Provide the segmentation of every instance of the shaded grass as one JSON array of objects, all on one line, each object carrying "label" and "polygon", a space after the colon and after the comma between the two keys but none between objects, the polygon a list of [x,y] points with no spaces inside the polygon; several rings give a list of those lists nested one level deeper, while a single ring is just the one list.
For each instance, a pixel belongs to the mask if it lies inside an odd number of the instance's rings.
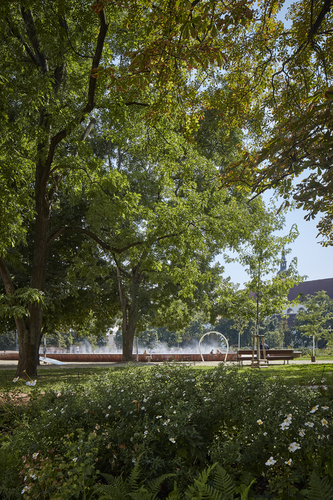
[{"label": "shaded grass", "polygon": [[[15,375],[15,369],[10,369],[0,370],[0,392],[23,392],[27,394],[39,392],[45,392],[51,389],[56,390],[60,389],[64,385],[82,385],[90,379],[111,372],[121,371],[127,368],[120,366],[110,367],[96,366],[90,367],[84,366],[66,367],[41,368],[39,371],[36,387],[26,386],[25,381],[19,380],[16,384],[12,381]],[[317,385],[324,384],[333,385],[333,364],[305,364],[303,365],[272,365],[259,371],[266,378],[277,378],[283,380],[283,384],[298,385]],[[198,365],[192,367],[199,370],[212,371],[216,370],[216,366]],[[238,368],[240,373],[246,374],[251,368],[248,364]],[[140,369],[150,369],[151,365],[146,366],[142,365]]]},{"label": "shaded grass", "polygon": [[10,391],[14,390],[24,392],[28,394],[32,391],[46,391],[52,389],[58,389],[65,384],[66,385],[70,385],[81,384],[88,380],[89,378],[102,375],[110,370],[118,371],[122,369],[122,367],[84,367],[77,366],[69,368],[63,367],[44,368],[40,370],[39,369],[37,383],[35,387],[26,386],[25,381],[21,380],[13,384],[13,380],[16,370],[12,369],[0,370],[0,392],[5,391]]}]

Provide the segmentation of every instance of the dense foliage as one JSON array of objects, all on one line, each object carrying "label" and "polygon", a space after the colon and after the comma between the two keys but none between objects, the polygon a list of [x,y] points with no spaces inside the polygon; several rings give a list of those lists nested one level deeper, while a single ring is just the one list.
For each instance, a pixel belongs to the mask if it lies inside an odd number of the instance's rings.
[{"label": "dense foliage", "polygon": [[296,386],[285,383],[278,377],[265,377],[262,373],[219,367],[207,370],[199,370],[184,366],[168,365],[146,369],[133,366],[119,372],[107,372],[102,376],[96,376],[83,385],[63,387],[60,391],[49,391],[43,396],[37,394],[25,412],[8,405],[12,417],[3,423],[0,454],[2,495],[6,498],[18,498],[23,492],[23,498],[95,498],[95,485],[104,484],[103,473],[125,478],[130,475],[134,464],[139,461],[138,483],[150,482],[164,474],[173,474],[172,478],[165,478],[158,492],[158,498],[166,498],[177,484],[177,495],[194,483],[200,472],[218,462],[228,474],[235,485],[244,489],[254,481],[250,490],[250,498],[265,499],[304,498],[312,473],[333,485],[332,424],[332,372],[322,374],[319,385]]}]

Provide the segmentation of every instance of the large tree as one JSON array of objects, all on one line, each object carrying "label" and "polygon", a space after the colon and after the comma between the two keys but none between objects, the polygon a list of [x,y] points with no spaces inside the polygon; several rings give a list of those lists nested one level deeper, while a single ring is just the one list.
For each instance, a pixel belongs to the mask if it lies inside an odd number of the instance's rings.
[{"label": "large tree", "polygon": [[[0,108],[2,128],[1,147],[1,214],[0,271],[6,293],[13,298],[13,306],[20,297],[14,297],[16,286],[7,267],[8,249],[24,241],[27,227],[31,224],[33,247],[29,288],[25,297],[28,308],[27,314],[14,314],[19,341],[18,377],[26,371],[32,378],[36,373],[43,318],[42,295],[45,291],[48,261],[51,245],[65,230],[65,224],[52,225],[51,214],[58,201],[58,192],[64,189],[76,190],[77,171],[83,167],[93,172],[95,159],[86,141],[93,127],[100,119],[99,109],[105,108],[117,119],[117,109],[136,106],[146,110],[144,119],[155,123],[161,115],[178,121],[180,128],[188,134],[195,128],[206,107],[219,103],[229,130],[246,111],[253,95],[258,93],[258,85],[240,100],[229,87],[212,78],[214,66],[223,65],[225,70],[232,68],[240,52],[253,53],[254,44],[245,38],[248,29],[254,22],[252,3],[235,1],[185,2],[160,0],[151,5],[144,0],[136,2],[104,2],[98,2],[92,10],[88,2],[24,0],[13,2],[3,2],[0,7],[1,58],[1,104]],[[275,27],[266,22],[263,12],[254,29],[257,34],[256,45],[263,45],[266,34]],[[239,71],[240,88],[247,74]],[[265,37],[261,35],[263,22],[266,28]],[[115,254],[119,253],[119,247],[112,247]]]},{"label": "large tree", "polygon": [[45,289],[48,259],[51,245],[60,229],[50,226],[50,215],[56,200],[57,188],[66,181],[79,151],[80,143],[88,135],[93,123],[90,117],[98,101],[97,82],[90,72],[100,64],[107,31],[107,22],[103,10],[96,16],[90,12],[87,3],[56,2],[48,3],[33,1],[1,4],[1,74],[5,75],[2,87],[2,103],[3,125],[1,174],[4,180],[5,201],[13,212],[14,205],[17,213],[12,222],[10,217],[4,217],[1,247],[0,270],[6,293],[13,296],[16,287],[6,264],[9,245],[17,245],[25,236],[25,225],[33,225],[33,247],[29,288],[36,291],[36,299],[28,304],[28,314],[15,316],[19,345],[19,357],[17,376],[24,376],[25,370],[31,378],[36,375],[38,352],[42,332],[43,308],[39,296]]},{"label": "large tree", "polygon": [[[86,286],[94,285],[100,269],[94,265],[95,255],[104,256],[104,260],[109,263],[111,276],[117,275],[119,298],[122,316],[123,360],[131,360],[134,334],[152,326],[166,325],[170,330],[185,327],[195,310],[209,311],[216,300],[216,292],[222,270],[213,260],[226,247],[235,248],[250,235],[250,231],[256,229],[257,210],[264,212],[260,201],[249,206],[246,197],[236,196],[230,190],[220,190],[216,180],[216,174],[222,167],[223,157],[219,156],[213,161],[200,154],[197,147],[187,143],[183,135],[176,129],[172,130],[167,122],[148,126],[142,119],[143,111],[130,110],[118,125],[105,121],[100,139],[94,138],[100,146],[101,166],[87,178],[87,185],[74,196],[85,197],[89,209],[86,215],[84,234],[93,236],[91,242],[87,241],[81,252],[81,259],[77,264],[77,268],[86,280]],[[105,284],[112,278],[105,276]],[[103,137],[106,145],[103,149]]]}]

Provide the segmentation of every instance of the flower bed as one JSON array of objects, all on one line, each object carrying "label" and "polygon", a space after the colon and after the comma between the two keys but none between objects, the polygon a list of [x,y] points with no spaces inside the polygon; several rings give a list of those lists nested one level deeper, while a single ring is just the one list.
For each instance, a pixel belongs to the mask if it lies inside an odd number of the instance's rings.
[{"label": "flower bed", "polygon": [[65,387],[59,392],[51,391],[29,404],[28,413],[19,416],[12,432],[3,434],[0,456],[2,495],[6,498],[98,498],[94,485],[105,482],[101,473],[128,476],[139,459],[138,480],[151,481],[166,473],[175,474],[162,483],[157,498],[166,498],[177,484],[179,492],[186,491],[203,470],[218,462],[236,485],[235,495],[253,482],[248,492],[249,498],[304,498],[311,477],[315,477],[329,488],[332,474],[332,381],[329,376],[325,386],[315,388],[288,386],[275,379],[270,379],[261,373],[220,367],[208,370],[198,370],[188,367],[168,364],[147,369],[130,366],[125,370],[91,378],[87,384]]}]

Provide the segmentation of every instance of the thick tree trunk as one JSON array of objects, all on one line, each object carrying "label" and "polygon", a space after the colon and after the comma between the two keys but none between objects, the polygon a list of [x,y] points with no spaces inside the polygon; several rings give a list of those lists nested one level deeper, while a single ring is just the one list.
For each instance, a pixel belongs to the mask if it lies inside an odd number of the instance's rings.
[{"label": "thick tree trunk", "polygon": [[[35,192],[36,214],[36,218],[34,230],[34,244],[30,287],[41,292],[45,291],[47,268],[49,249],[50,221],[49,222],[50,208],[47,190],[48,167],[40,161],[36,166]],[[35,378],[37,375],[37,368],[39,360],[39,350],[42,334],[43,307],[40,301],[29,304],[29,316],[27,319],[25,328],[17,323],[17,329],[19,345],[19,358],[16,376],[22,377],[25,373],[29,378]]]},{"label": "thick tree trunk", "polygon": [[[36,317],[41,317],[41,306],[35,306],[31,308],[30,318],[16,317],[15,320],[17,331],[19,347],[19,360],[17,368],[16,375],[22,378],[31,378],[36,377],[37,373],[38,356],[39,346],[41,338],[41,322],[35,320]],[[0,259],[0,274],[5,286],[6,294],[12,295],[16,291],[7,267],[3,259]]]},{"label": "thick tree trunk", "polygon": [[37,378],[37,369],[39,358],[39,349],[41,338],[41,331],[33,327],[26,327],[22,319],[18,319],[16,322],[19,346],[19,359],[15,376],[18,376],[22,378]]},{"label": "thick tree trunk", "polygon": [[[37,213],[36,218],[33,259],[30,286],[42,292],[45,291],[47,268],[47,264],[49,252],[49,205],[43,180],[44,168],[37,169],[37,175],[40,174],[36,179],[36,209]],[[28,327],[23,331],[18,330],[19,348],[19,361],[17,371],[17,376],[21,376],[21,374],[26,372],[28,376],[32,378],[37,376],[37,369],[39,358],[39,350],[42,334],[43,307],[41,303],[36,302],[29,305],[29,310]]]}]

